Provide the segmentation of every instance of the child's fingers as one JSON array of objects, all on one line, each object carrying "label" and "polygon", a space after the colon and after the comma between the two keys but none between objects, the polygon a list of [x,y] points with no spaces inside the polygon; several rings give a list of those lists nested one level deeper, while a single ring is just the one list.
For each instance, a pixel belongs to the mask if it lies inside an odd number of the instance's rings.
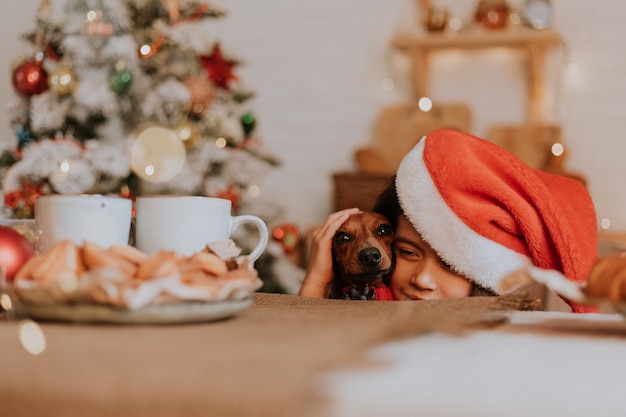
[{"label": "child's fingers", "polygon": [[332,237],[338,229],[345,221],[350,215],[360,212],[360,209],[356,208],[349,208],[330,214],[327,219],[320,229],[315,234],[321,239],[328,239]]}]

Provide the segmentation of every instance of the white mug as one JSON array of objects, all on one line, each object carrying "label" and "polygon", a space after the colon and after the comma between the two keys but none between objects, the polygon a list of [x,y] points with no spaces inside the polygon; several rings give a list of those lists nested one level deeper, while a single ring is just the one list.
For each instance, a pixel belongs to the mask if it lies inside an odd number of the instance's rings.
[{"label": "white mug", "polygon": [[205,249],[206,245],[211,242],[228,240],[236,228],[245,223],[254,225],[259,233],[259,241],[255,247],[248,256],[252,262],[256,261],[266,248],[268,241],[268,229],[264,221],[257,216],[249,215],[231,216],[232,204],[230,200],[210,197],[192,196],[155,195],[151,196],[145,195],[136,197],[136,247],[142,251],[151,254],[163,250],[169,250],[174,251],[184,256],[190,256],[194,253]]},{"label": "white mug", "polygon": [[54,194],[37,197],[35,204],[36,252],[45,253],[61,240],[70,240],[81,247],[85,239],[106,248],[115,244],[124,245],[128,244],[132,213],[132,201],[126,198],[89,194],[74,195],[68,194]]}]

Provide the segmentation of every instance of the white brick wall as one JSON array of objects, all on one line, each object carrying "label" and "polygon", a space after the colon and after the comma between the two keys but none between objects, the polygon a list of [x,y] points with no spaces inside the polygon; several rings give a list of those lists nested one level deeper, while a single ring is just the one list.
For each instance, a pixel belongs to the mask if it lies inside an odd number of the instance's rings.
[{"label": "white brick wall", "polygon": [[[414,23],[416,18],[415,2],[411,0],[255,0],[217,1],[230,14],[216,26],[215,33],[222,38],[224,47],[244,59],[246,64],[239,72],[245,83],[259,94],[253,105],[259,121],[259,130],[268,146],[284,161],[284,165],[268,178],[265,191],[284,203],[292,220],[304,227],[322,222],[331,208],[331,174],[336,171],[353,169],[352,151],[369,142],[372,124],[380,107],[407,99],[408,78],[402,67],[403,60],[390,52],[388,41],[393,32]],[[552,119],[563,124],[566,142],[570,149],[569,168],[586,174],[599,218],[609,217],[615,230],[626,231],[626,165],[623,161],[626,156],[626,55],[625,38],[626,4],[618,0],[597,0],[593,2],[553,0],[555,25],[569,45],[569,55],[554,53],[550,57],[548,93],[559,93]],[[491,123],[521,122],[524,112],[524,76],[521,56],[498,50],[471,55],[456,53],[438,55],[433,62],[433,97],[445,101],[466,101],[473,106],[475,133],[482,136]],[[18,34],[31,27],[38,0],[0,3],[0,15],[4,39],[0,48],[5,82],[0,83],[0,100],[4,102],[10,97],[10,63],[26,49],[18,41]],[[449,7],[456,16],[467,18],[476,2],[465,0],[434,0],[435,4]],[[14,141],[6,116],[0,117],[0,138]],[[380,85],[381,80],[391,76],[396,82],[396,91],[384,91]]]}]

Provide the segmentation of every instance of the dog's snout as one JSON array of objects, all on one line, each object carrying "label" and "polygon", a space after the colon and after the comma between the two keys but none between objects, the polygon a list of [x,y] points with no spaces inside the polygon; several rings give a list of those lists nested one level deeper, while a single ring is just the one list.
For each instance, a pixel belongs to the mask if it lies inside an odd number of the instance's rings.
[{"label": "dog's snout", "polygon": [[367,248],[360,251],[358,257],[360,263],[364,266],[370,267],[375,266],[379,264],[382,258],[382,256],[379,249],[371,247],[372,248]]}]

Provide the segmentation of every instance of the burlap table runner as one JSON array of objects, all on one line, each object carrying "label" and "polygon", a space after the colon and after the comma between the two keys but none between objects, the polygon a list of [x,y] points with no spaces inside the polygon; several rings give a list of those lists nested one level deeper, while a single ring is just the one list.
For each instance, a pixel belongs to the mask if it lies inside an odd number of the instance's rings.
[{"label": "burlap table runner", "polygon": [[504,310],[533,309],[537,307],[537,299],[524,297],[494,297],[424,302],[372,302],[312,299],[287,295],[257,293],[254,305],[233,318],[209,323],[164,326],[76,325],[65,323],[41,323],[47,342],[47,349],[37,357],[28,353],[19,345],[16,322],[0,321],[0,416],[5,417],[32,416],[62,417],[121,416],[256,416],[260,417],[325,416],[332,399],[320,397],[321,372],[351,366],[376,366],[365,361],[367,349],[380,343],[429,331],[465,332],[476,326],[496,325],[502,321]]}]

